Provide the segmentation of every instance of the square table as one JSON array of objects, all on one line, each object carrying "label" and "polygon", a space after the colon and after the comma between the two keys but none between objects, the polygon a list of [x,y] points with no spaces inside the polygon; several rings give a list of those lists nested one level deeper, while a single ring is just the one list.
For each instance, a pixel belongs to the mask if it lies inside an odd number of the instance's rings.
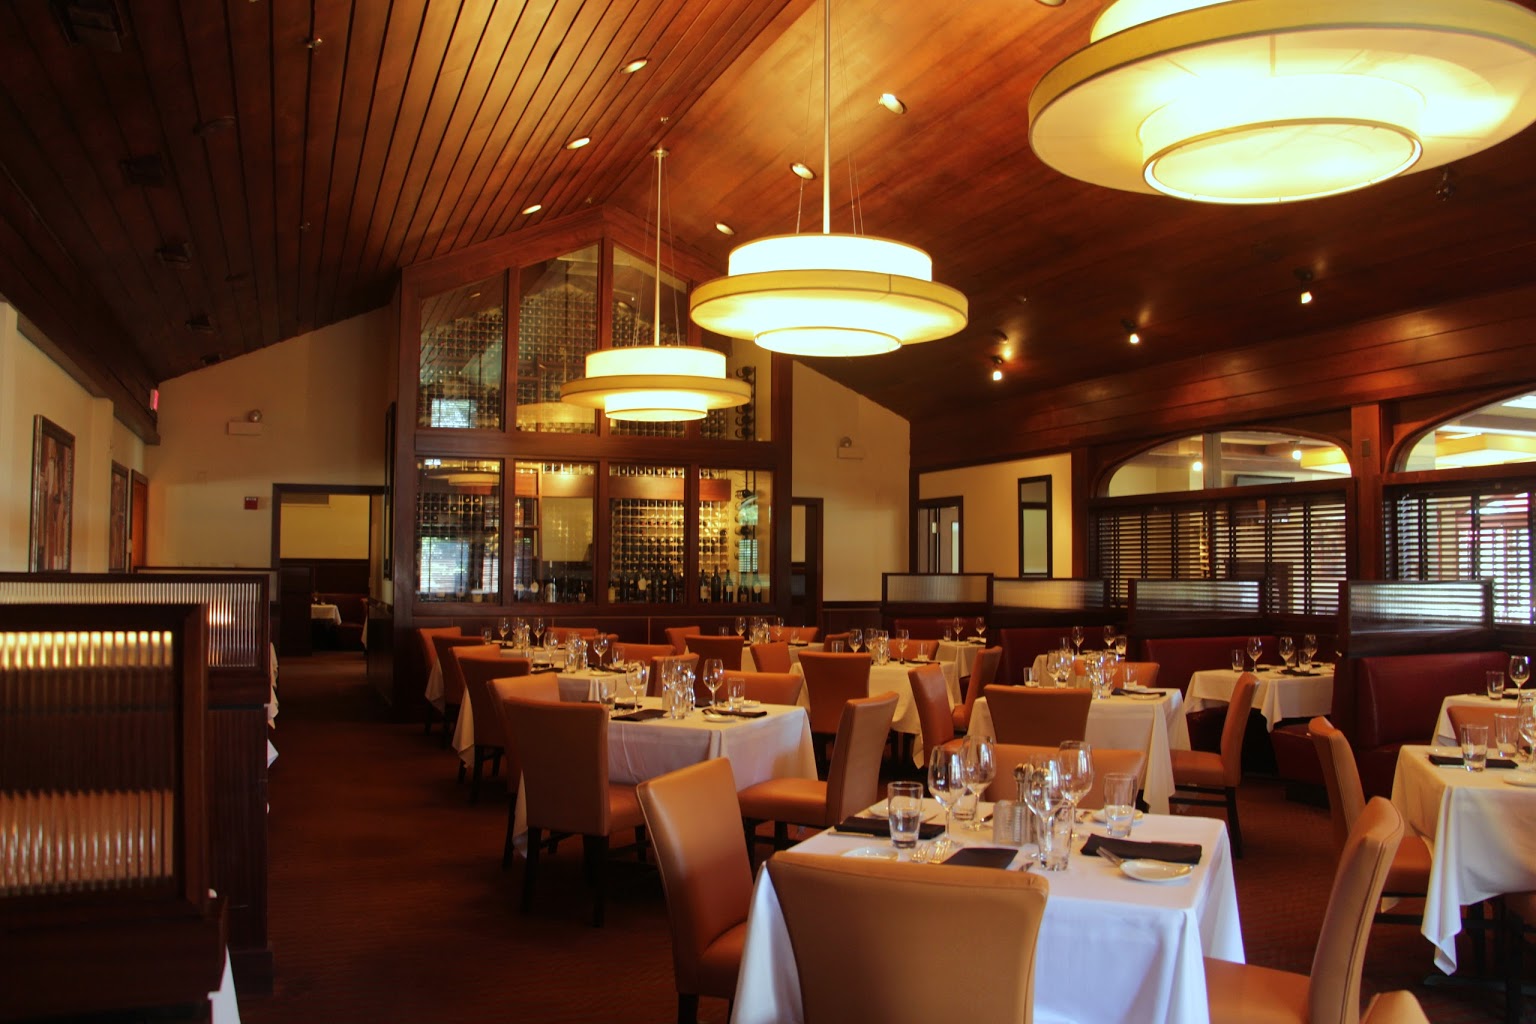
[{"label": "square table", "polygon": [[[798,664],[800,653],[807,651],[820,652],[825,648],[819,643],[790,644],[789,653],[792,671]],[[749,645],[743,650],[742,663],[742,672],[754,672],[758,671]]]},{"label": "square table", "polygon": [[[1149,884],[1128,879],[1107,861],[1073,852],[1067,870],[1047,873],[1050,889],[1036,951],[1034,1020],[1039,1023],[1126,1021],[1198,1024],[1209,1020],[1203,958],[1245,961],[1226,824],[1217,819],[1148,815],[1135,828],[1132,838],[1199,843],[1206,851],[1189,879],[1172,884]],[[783,917],[768,872],[760,871],[755,885],[732,1019],[735,1024],[775,1024],[802,1021],[798,974]],[[837,856],[881,842],[870,837],[823,832],[796,846],[799,851]],[[956,1019],[963,1019],[964,989],[956,992]],[[954,922],[958,941],[966,941],[963,922]]]},{"label": "square table", "polygon": [[1432,862],[1421,932],[1436,947],[1435,964],[1448,975],[1456,970],[1456,936],[1461,928],[1461,909],[1501,893],[1536,890],[1536,846],[1530,839],[1536,832],[1536,789],[1508,784],[1510,779],[1536,783],[1536,774],[1526,769],[1490,769],[1476,774],[1458,766],[1441,767],[1431,764],[1426,756],[1434,747],[1406,745],[1400,748],[1390,799],[1404,817],[1406,828],[1421,836],[1431,848]]},{"label": "square table", "polygon": [[940,641],[936,650],[936,660],[943,662],[955,662],[957,666],[957,676],[961,678],[968,677],[979,654],[986,646],[984,642],[957,641]]},{"label": "square table", "polygon": [[[1177,689],[1162,689],[1159,698],[1126,695],[1092,700],[1084,739],[1093,746],[1111,749],[1143,750],[1146,755],[1142,788],[1148,807],[1155,813],[1168,814],[1170,797],[1174,790],[1171,756],[1171,749],[1190,749],[1187,725],[1181,708],[1182,696]],[[969,732],[988,738],[996,739],[994,723],[985,696],[974,705]]]},{"label": "square table", "polygon": [[[914,762],[920,766],[922,749],[920,720],[916,706],[912,699],[909,671],[920,663],[903,664],[893,661],[883,665],[871,665],[868,693],[874,695],[890,691],[897,695],[897,703],[891,727],[893,731],[914,736]],[[945,676],[947,700],[951,708],[961,701],[956,663],[937,661]],[[802,687],[800,702],[803,706],[809,706],[808,687]],[[793,673],[803,676],[803,668],[797,663],[792,666]]]},{"label": "square table", "polygon": [[1431,740],[1434,744],[1459,747],[1459,740],[1451,726],[1448,710],[1451,706],[1491,707],[1510,714],[1516,714],[1518,710],[1518,703],[1516,699],[1490,699],[1484,694],[1470,694],[1450,695],[1443,700]]},{"label": "square table", "polygon": [[312,603],[311,608],[311,621],[329,622],[339,626],[343,622],[339,606],[330,603]]},{"label": "square table", "polygon": [[[1257,676],[1252,709],[1260,711],[1270,732],[1284,719],[1322,717],[1331,713],[1334,672],[1332,665],[1318,663],[1313,666],[1314,675],[1303,676],[1285,674],[1277,669],[1262,666]],[[1199,670],[1192,674],[1186,694],[1185,713],[1198,710],[1212,704],[1229,702],[1240,674],[1229,669]]]}]

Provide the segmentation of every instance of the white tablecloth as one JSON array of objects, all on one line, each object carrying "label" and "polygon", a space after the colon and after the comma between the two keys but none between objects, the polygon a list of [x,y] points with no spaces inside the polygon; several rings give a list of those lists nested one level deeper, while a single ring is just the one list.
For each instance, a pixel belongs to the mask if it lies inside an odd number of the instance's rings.
[{"label": "white tablecloth", "polygon": [[[1047,873],[1050,891],[1036,952],[1034,1020],[1042,1024],[1129,1022],[1200,1024],[1209,1020],[1203,961],[1206,956],[1243,963],[1244,953],[1228,839],[1224,823],[1214,818],[1150,816],[1135,828],[1134,838],[1201,843],[1206,853],[1188,881],[1163,886],[1129,880],[1106,861],[1073,853],[1067,871]],[[802,1021],[798,976],[793,951],[767,870],[757,876],[732,1019],[735,1024],[776,1024]],[[837,855],[878,842],[866,836],[844,836],[827,832],[798,845],[799,851]],[[964,1020],[964,989],[957,990],[955,1019]],[[922,970],[916,944],[910,969]],[[914,944],[924,933],[916,929]]]},{"label": "white tablecloth", "polygon": [[[1502,698],[1491,700],[1484,695],[1472,694],[1448,696],[1443,700],[1431,741],[1435,744],[1449,746],[1459,746],[1459,740],[1452,729],[1447,709],[1452,706],[1493,707],[1510,714],[1517,714],[1518,706],[1516,700],[1506,700]],[[1490,735],[1490,743],[1495,739]]]},{"label": "white tablecloth", "polygon": [[[1270,731],[1284,719],[1307,718],[1330,714],[1332,710],[1333,666],[1321,664],[1314,666],[1315,676],[1287,676],[1272,668],[1258,674],[1252,708],[1261,712]],[[1227,669],[1199,670],[1192,674],[1187,691],[1185,709],[1186,713],[1217,703],[1228,704],[1240,674]]]},{"label": "white tablecloth", "polygon": [[[1517,787],[1504,781],[1515,773],[1508,769],[1472,773],[1459,766],[1439,767],[1427,761],[1428,746],[1403,746],[1400,750],[1390,799],[1405,818],[1406,828],[1423,837],[1432,849],[1432,864],[1421,932],[1436,947],[1435,964],[1448,975],[1456,969],[1455,937],[1461,929],[1461,909],[1501,893],[1536,890],[1536,788]],[[1521,769],[1519,775],[1529,777],[1532,773]]]},{"label": "white tablecloth", "polygon": [[[461,700],[452,738],[452,746],[464,763],[473,766],[474,722],[473,706],[466,693],[465,699]],[[567,697],[567,685],[560,685],[560,699],[564,701],[580,701],[597,698],[589,692],[590,679],[596,678],[598,674],[585,672],[577,676],[569,677],[573,680],[580,679],[579,684],[573,681],[568,687],[571,695]],[[441,709],[443,705],[440,671],[437,676],[438,686],[436,705]],[[507,648],[504,656],[510,658],[522,656]],[[534,672],[548,672],[548,666],[539,665],[534,667]],[[609,674],[609,678],[620,680],[621,676]],[[563,684],[568,677],[562,674],[560,678]],[[621,695],[624,700],[628,695]]]},{"label": "white tablecloth", "polygon": [[312,621],[321,621],[330,622],[337,625],[341,625],[342,619],[338,606],[334,604],[322,603],[311,605],[311,615]]},{"label": "white tablecloth", "polygon": [[[269,700],[267,706],[267,713],[269,729],[275,729],[275,720],[279,712],[279,703],[277,691],[278,675],[279,671],[277,654],[274,643],[269,643]],[[278,752],[269,738],[267,742],[267,764],[269,768],[278,756]]]},{"label": "white tablecloth", "polygon": [[937,646],[936,659],[942,662],[956,662],[958,677],[963,678],[970,675],[976,658],[985,647],[985,643],[955,642],[941,641]]},{"label": "white tablecloth", "polygon": [[[800,653],[808,651],[813,652],[819,652],[823,650],[823,646],[820,642],[800,645],[792,645],[789,649],[789,655],[792,669],[798,665]],[[742,672],[758,672],[750,647],[743,649],[742,666]]]},{"label": "white tablecloth", "polygon": [[240,1024],[240,1018],[237,995],[232,970],[232,962],[226,949],[226,960],[221,979],[221,987],[216,991],[209,994],[211,1024]]},{"label": "white tablecloth", "polygon": [[[1091,746],[1112,749],[1145,750],[1146,756],[1142,784],[1145,800],[1153,813],[1168,814],[1170,797],[1174,789],[1170,750],[1189,749],[1189,737],[1181,705],[1181,695],[1177,689],[1166,689],[1159,700],[1122,696],[1092,701],[1085,736]],[[995,729],[986,698],[981,697],[974,707],[970,732],[995,739]]]},{"label": "white tablecloth", "polygon": [[[897,703],[891,727],[893,731],[912,735],[917,738],[914,742],[914,760],[921,765],[921,728],[917,709],[912,699],[909,671],[918,665],[892,662],[885,665],[871,665],[868,693],[874,695],[889,691],[896,693]],[[945,676],[947,699],[951,708],[961,701],[956,662],[939,662]],[[803,706],[809,706],[808,687],[802,687],[800,702]],[[791,668],[794,673],[804,675],[798,662]]]}]

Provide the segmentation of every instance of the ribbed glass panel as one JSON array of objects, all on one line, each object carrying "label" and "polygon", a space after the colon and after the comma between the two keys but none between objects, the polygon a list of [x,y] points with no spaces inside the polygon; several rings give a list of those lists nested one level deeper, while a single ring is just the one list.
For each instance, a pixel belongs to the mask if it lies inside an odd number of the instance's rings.
[{"label": "ribbed glass panel", "polygon": [[999,579],[993,583],[993,608],[1048,609],[1097,609],[1107,606],[1106,582],[1102,580],[1066,579],[1027,580]]},{"label": "ribbed glass panel", "polygon": [[1468,580],[1437,582],[1378,581],[1351,581],[1348,590],[1347,626],[1352,637],[1374,632],[1399,632],[1417,630],[1426,634],[1439,630],[1458,632],[1486,624],[1488,587],[1485,582]]},{"label": "ribbed glass panel", "polygon": [[988,582],[990,578],[987,574],[886,574],[885,579],[885,602],[893,603],[983,603],[987,600]]},{"label": "ribbed glass panel", "polygon": [[0,833],[7,848],[0,858],[0,897],[129,889],[171,879],[175,865],[175,794],[179,783],[175,741],[178,710],[173,637],[169,632],[10,632],[0,632]]}]

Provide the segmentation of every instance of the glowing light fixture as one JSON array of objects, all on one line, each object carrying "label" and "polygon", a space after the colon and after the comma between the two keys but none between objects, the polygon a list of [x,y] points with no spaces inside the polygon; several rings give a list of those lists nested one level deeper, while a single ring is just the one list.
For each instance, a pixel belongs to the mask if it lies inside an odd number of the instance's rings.
[{"label": "glowing light fixture", "polygon": [[741,406],[752,399],[751,385],[745,381],[726,378],[727,362],[724,354],[698,346],[662,346],[660,321],[662,272],[661,253],[662,166],[667,150],[655,149],[657,190],[657,231],[652,345],[601,349],[586,355],[585,378],[565,383],[561,389],[562,402],[603,410],[610,420],[677,422],[702,419],[711,410]]},{"label": "glowing light fixture", "polygon": [[906,105],[899,97],[892,93],[887,92],[881,94],[878,100],[879,105],[891,113],[899,115],[904,114],[908,111]]},{"label": "glowing light fixture", "polygon": [[804,180],[816,180],[817,176],[816,172],[805,163],[798,161],[791,164],[791,169],[794,174]]},{"label": "glowing light fixture", "polygon": [[644,57],[639,57],[630,61],[621,67],[620,72],[623,74],[632,74],[642,69],[648,65],[648,58]]},{"label": "glowing light fixture", "polygon": [[1298,267],[1293,272],[1302,285],[1302,289],[1298,296],[1299,304],[1308,305],[1313,302],[1313,294],[1309,287],[1314,277],[1312,269],[1304,267]]},{"label": "glowing light fixture", "polygon": [[1137,329],[1137,325],[1133,321],[1128,318],[1122,318],[1121,324],[1127,332],[1127,340],[1130,345],[1139,345],[1142,339]]},{"label": "glowing light fixture", "polygon": [[731,226],[723,222],[717,222],[715,225],[716,230],[721,233],[728,236],[734,236],[736,232]]},{"label": "glowing light fixture", "polygon": [[521,211],[523,215],[531,215],[536,213],[543,209],[542,204],[538,203],[534,203],[526,207]]},{"label": "glowing light fixture", "polygon": [[728,276],[704,283],[691,294],[691,318],[704,329],[732,337],[754,339],[763,349],[803,356],[856,356],[880,354],[908,345],[946,338],[966,327],[969,304],[958,290],[932,281],[932,261],[924,250],[894,240],[832,232],[830,187],[831,147],[831,0],[824,0],[824,120],[822,234],[772,235],[735,247],[728,260]]},{"label": "glowing light fixture", "polygon": [[991,379],[995,382],[999,382],[1003,379],[1002,360],[1002,356],[993,356],[992,360],[995,368],[991,371]]},{"label": "glowing light fixture", "polygon": [[1098,16],[1086,47],[1048,71],[1029,101],[1031,146],[1042,160],[1064,174],[1103,186],[1213,203],[1253,204],[1317,198],[1358,189],[1410,171],[1434,168],[1490,147],[1536,122],[1536,12],[1502,0],[1116,0]]},{"label": "glowing light fixture", "polygon": [[582,136],[571,139],[564,147],[568,150],[576,150],[585,147],[590,144],[592,140],[589,136]]}]

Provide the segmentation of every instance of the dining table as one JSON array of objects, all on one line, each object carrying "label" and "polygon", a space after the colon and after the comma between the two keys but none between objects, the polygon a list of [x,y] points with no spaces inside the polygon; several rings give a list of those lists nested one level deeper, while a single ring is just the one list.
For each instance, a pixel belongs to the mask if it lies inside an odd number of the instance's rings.
[{"label": "dining table", "polygon": [[[939,641],[935,653],[936,660],[955,663],[958,678],[968,677],[980,652],[987,647],[983,638],[973,638],[969,640],[957,641]],[[892,649],[894,655],[895,651],[894,645]]]},{"label": "dining table", "polygon": [[338,605],[331,603],[311,603],[311,621],[328,622],[339,626],[343,621]]},{"label": "dining table", "polygon": [[[1516,715],[1518,708],[1517,697],[1488,698],[1486,694],[1468,693],[1447,696],[1443,699],[1431,740],[1433,744],[1448,746],[1458,746],[1460,741],[1450,723],[1449,708],[1455,706],[1490,708]],[[1519,692],[1506,690],[1506,694]]]},{"label": "dining table", "polygon": [[[1169,812],[1169,799],[1174,790],[1171,750],[1190,748],[1187,726],[1182,709],[1182,696],[1177,689],[1149,689],[1140,693],[1123,693],[1092,700],[1084,738],[1090,745],[1107,749],[1141,750],[1146,754],[1141,783],[1144,799],[1152,812],[1164,814]],[[981,696],[974,705],[969,733],[995,740],[996,730],[987,699]]]},{"label": "dining table", "polygon": [[1420,932],[1434,945],[1436,966],[1448,975],[1457,967],[1456,937],[1461,930],[1462,909],[1503,893],[1536,890],[1536,846],[1530,839],[1536,832],[1536,772],[1528,766],[1469,772],[1461,764],[1439,765],[1431,762],[1429,754],[1460,759],[1460,748],[1406,745],[1399,750],[1390,799],[1405,819],[1405,828],[1422,837],[1431,850],[1431,867]]},{"label": "dining table", "polygon": [[[871,664],[867,694],[874,695],[889,691],[896,694],[897,702],[891,727],[892,731],[912,736],[914,764],[923,764],[923,751],[919,713],[913,700],[909,674],[910,670],[925,664],[936,664],[944,671],[946,699],[951,708],[961,701],[956,663],[925,659],[902,662],[894,660],[882,665]],[[802,687],[800,701],[805,706],[809,705],[808,687]],[[803,675],[802,667],[797,663],[791,667],[794,674]]]},{"label": "dining table", "polygon": [[[1165,885],[1134,880],[1105,859],[1081,853],[1081,842],[1104,827],[1082,823],[1065,871],[1045,872],[1050,891],[1037,942],[1034,970],[1034,1020],[1040,1024],[1096,1024],[1107,1021],[1201,1024],[1209,1020],[1203,958],[1243,962],[1245,956],[1226,824],[1217,818],[1145,815],[1134,827],[1132,839],[1199,844],[1202,854],[1190,874]],[[803,1018],[796,958],[769,873],[759,870],[753,893],[732,1015],[733,1024],[798,1024]],[[893,856],[888,840],[827,830],[795,846],[798,851],[829,856]],[[956,988],[956,1019],[963,1019],[965,994],[971,984],[988,984],[987,979],[968,979]],[[985,834],[956,832],[960,845],[996,846]],[[1009,870],[1031,870],[1032,845],[1015,855]],[[956,941],[967,941],[963,921],[952,922]],[[914,944],[913,967],[920,969],[921,958]],[[954,984],[958,979],[934,978],[933,984]],[[922,870],[944,871],[942,863]]]},{"label": "dining table", "polygon": [[[807,651],[814,652],[821,652],[825,647],[819,642],[796,643],[790,642],[789,655],[792,668],[798,664],[800,654]],[[744,648],[742,658],[742,672],[758,672],[750,645]]]},{"label": "dining table", "polygon": [[[1267,730],[1271,731],[1284,720],[1329,715],[1332,711],[1334,669],[1331,664],[1315,663],[1308,672],[1292,671],[1261,665],[1256,675],[1253,709],[1260,712],[1265,721]],[[1228,703],[1241,673],[1224,668],[1193,672],[1186,693],[1185,714],[1213,705]]]}]

